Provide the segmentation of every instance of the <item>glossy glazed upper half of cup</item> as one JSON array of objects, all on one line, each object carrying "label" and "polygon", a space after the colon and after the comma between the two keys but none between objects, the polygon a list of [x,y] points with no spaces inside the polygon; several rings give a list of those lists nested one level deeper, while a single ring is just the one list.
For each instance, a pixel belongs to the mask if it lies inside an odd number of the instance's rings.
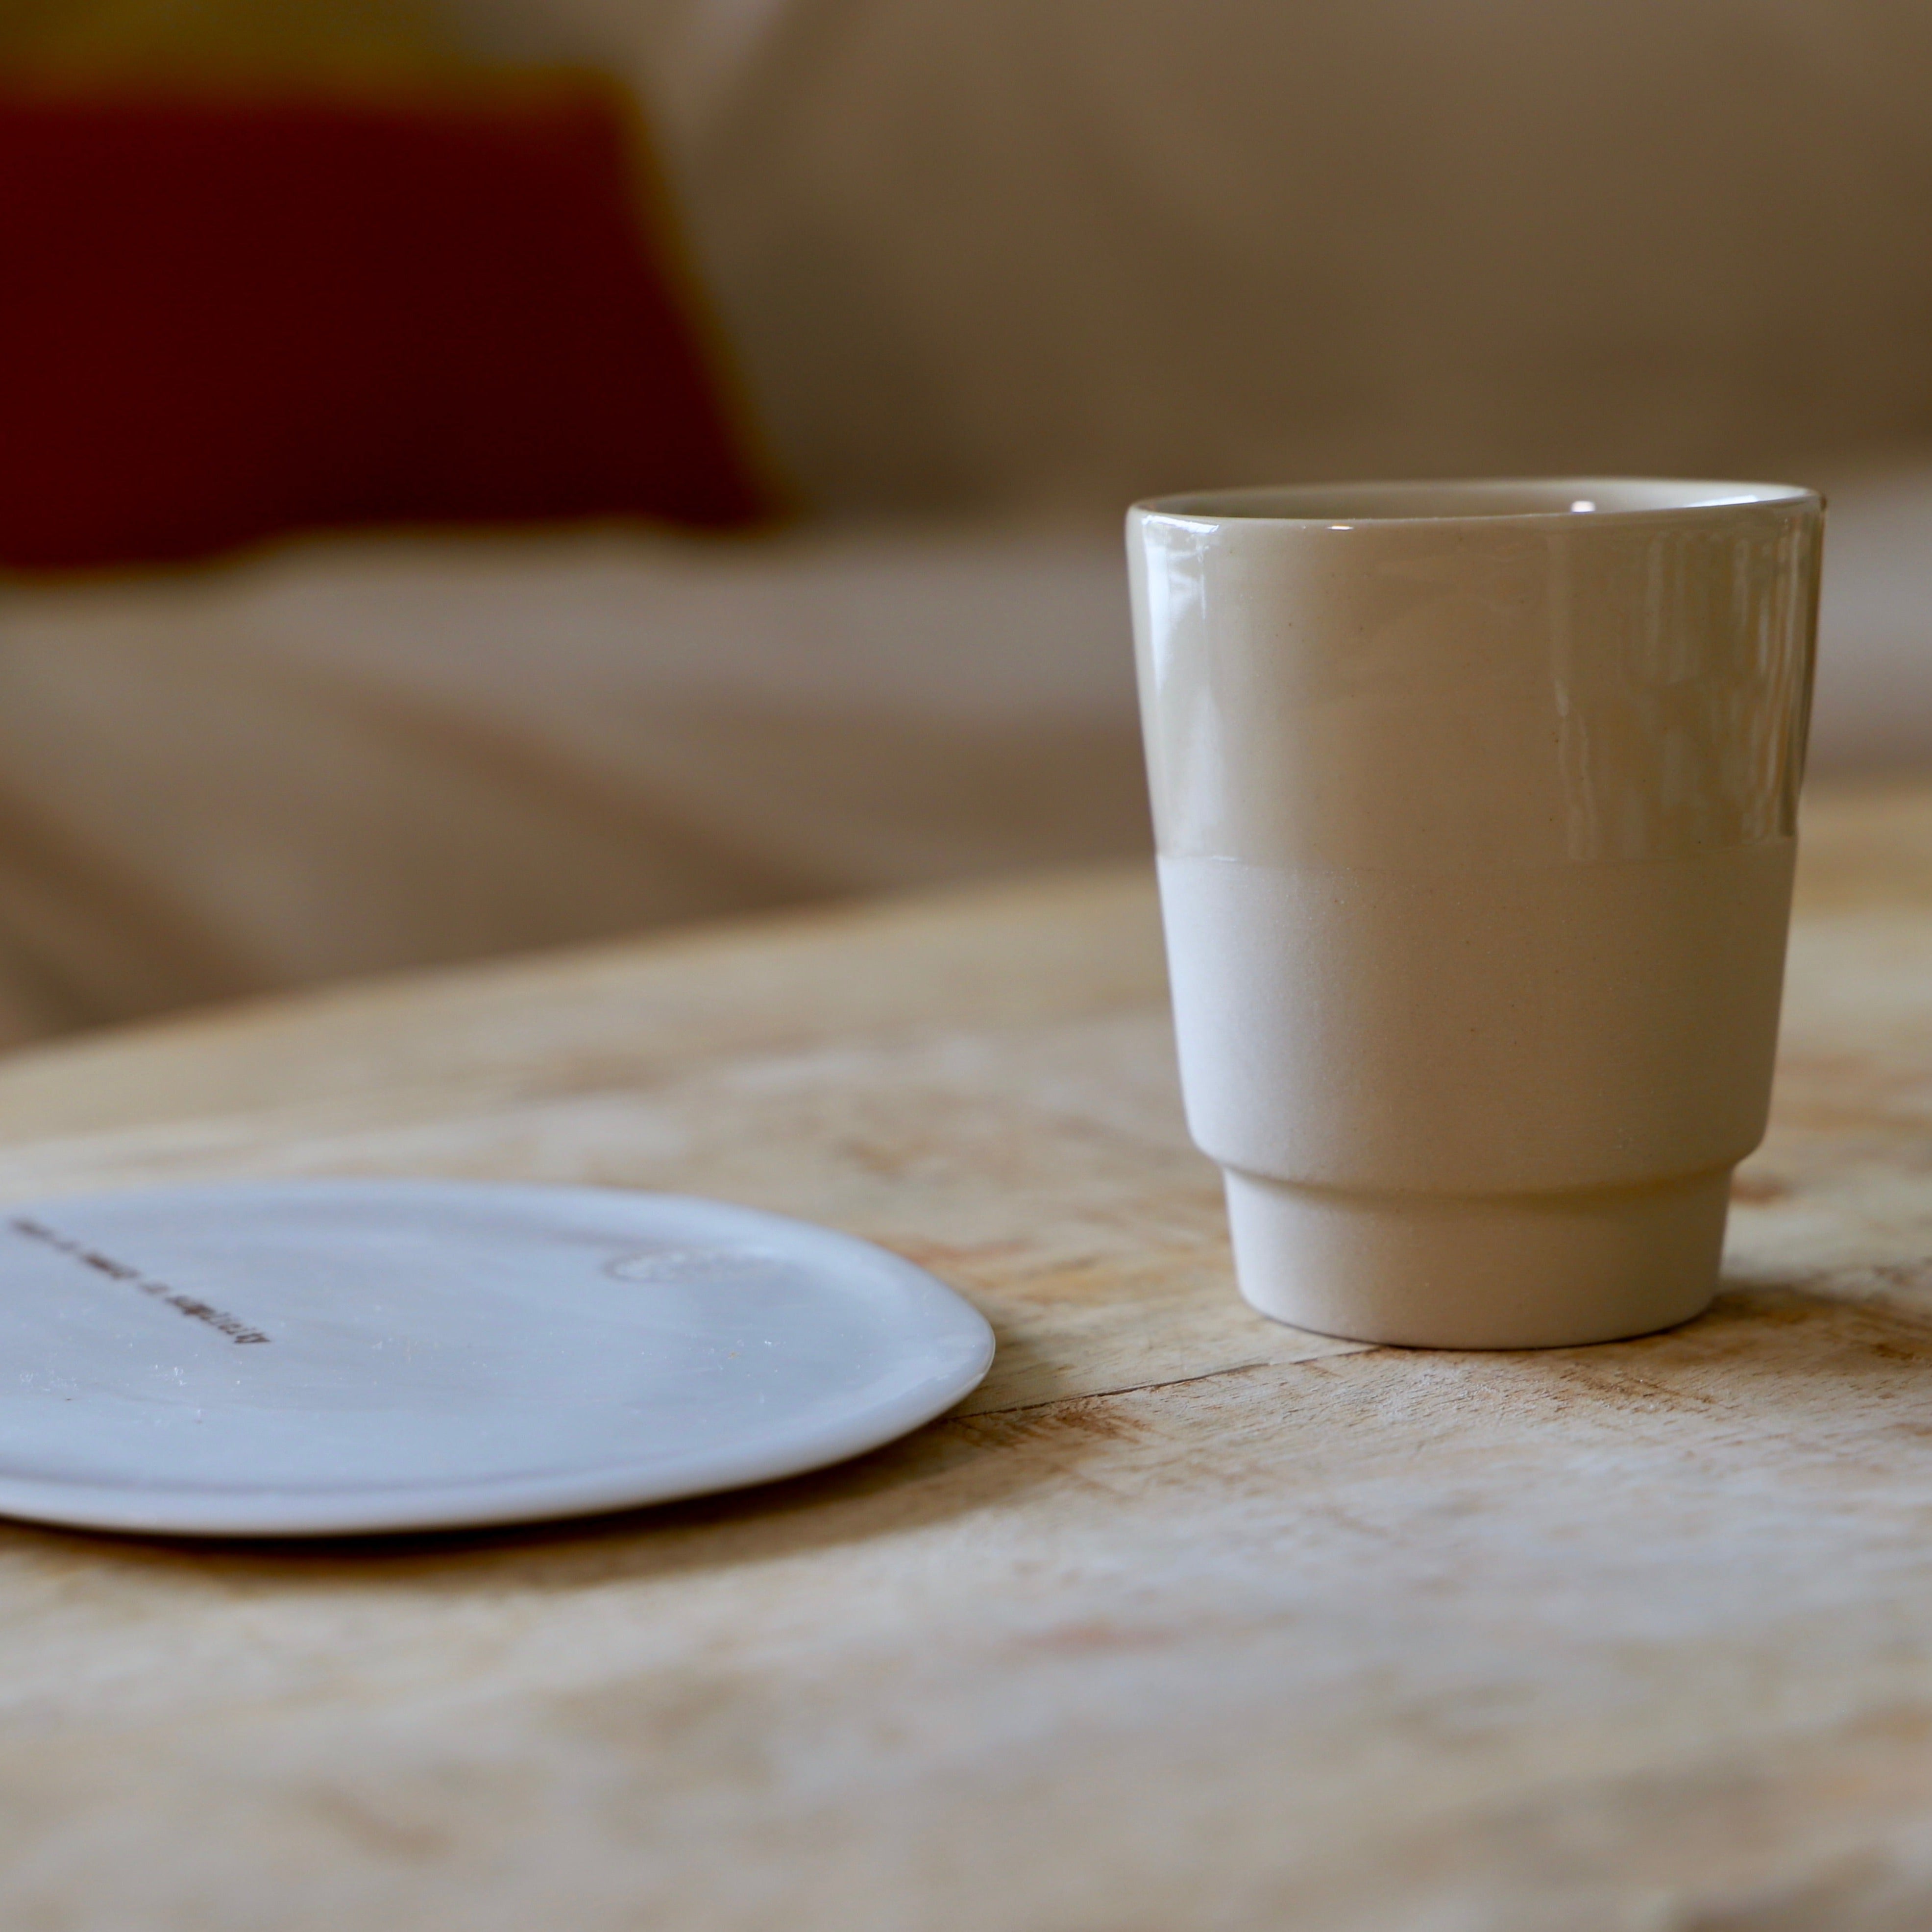
[{"label": "glossy glazed upper half of cup", "polygon": [[1575,478],[1538,482],[1316,485],[1165,497],[1130,512],[1128,534],[1138,668],[1157,833],[1164,854],[1298,866],[1467,867],[1686,858],[1792,835],[1808,718],[1823,516],[1815,492],[1775,484]]}]

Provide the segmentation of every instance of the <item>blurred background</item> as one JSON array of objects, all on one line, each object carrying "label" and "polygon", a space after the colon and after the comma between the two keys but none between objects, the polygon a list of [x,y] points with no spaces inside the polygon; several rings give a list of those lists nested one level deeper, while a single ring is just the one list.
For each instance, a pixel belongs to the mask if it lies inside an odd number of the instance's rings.
[{"label": "blurred background", "polygon": [[0,1046],[218,998],[795,902],[1138,852],[1147,841],[1117,527],[1128,500],[1164,489],[1348,476],[1612,472],[1788,478],[1832,493],[1814,770],[1882,777],[1932,766],[1932,10],[1915,0],[124,0],[0,1]]}]

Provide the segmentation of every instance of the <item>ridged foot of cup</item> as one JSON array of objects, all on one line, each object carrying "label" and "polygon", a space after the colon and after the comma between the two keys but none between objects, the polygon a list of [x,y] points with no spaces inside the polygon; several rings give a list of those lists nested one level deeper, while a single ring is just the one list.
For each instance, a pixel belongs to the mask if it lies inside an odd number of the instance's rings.
[{"label": "ridged foot of cup", "polygon": [[1728,1168],[1649,1187],[1554,1194],[1477,1197],[1372,1193],[1300,1186],[1225,1170],[1238,1280],[1244,1297],[1264,1315],[1313,1331],[1377,1343],[1459,1348],[1516,1348],[1580,1345],[1649,1333],[1690,1318],[1708,1306],[1717,1286],[1731,1176]]}]

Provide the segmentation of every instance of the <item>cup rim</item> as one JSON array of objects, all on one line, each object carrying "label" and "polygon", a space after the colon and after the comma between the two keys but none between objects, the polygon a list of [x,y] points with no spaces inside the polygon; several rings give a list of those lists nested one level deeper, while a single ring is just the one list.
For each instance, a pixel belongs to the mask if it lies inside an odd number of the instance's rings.
[{"label": "cup rim", "polygon": [[1467,524],[1484,526],[1579,526],[1586,516],[1592,523],[1719,515],[1748,508],[1824,507],[1822,493],[1800,485],[1774,482],[1622,476],[1363,480],[1179,492],[1136,502],[1129,514],[1212,527],[1226,523],[1343,531],[1399,525]]}]

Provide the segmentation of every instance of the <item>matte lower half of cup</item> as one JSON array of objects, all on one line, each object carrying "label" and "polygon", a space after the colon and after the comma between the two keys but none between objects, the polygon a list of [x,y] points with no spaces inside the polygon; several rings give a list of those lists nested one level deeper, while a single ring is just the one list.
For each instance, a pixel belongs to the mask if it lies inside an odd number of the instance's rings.
[{"label": "matte lower half of cup", "polygon": [[1164,858],[1160,866],[1184,1087],[1192,1136],[1226,1173],[1237,1272],[1246,1299],[1276,1318],[1352,1339],[1420,1346],[1502,1348],[1573,1345],[1648,1331],[1690,1317],[1709,1300],[1718,1276],[1729,1172],[1761,1138],[1768,1108],[1793,852],[1783,840],[1682,861],[1465,874],[1318,872]]},{"label": "matte lower half of cup", "polygon": [[1728,1168],[1647,1186],[1502,1196],[1400,1196],[1305,1186],[1224,1171],[1238,1280],[1243,1297],[1263,1314],[1298,1327],[1357,1340],[1413,1346],[1491,1349],[1580,1345],[1646,1334],[1692,1318],[1708,1305],[1718,1282],[1731,1174]]}]

